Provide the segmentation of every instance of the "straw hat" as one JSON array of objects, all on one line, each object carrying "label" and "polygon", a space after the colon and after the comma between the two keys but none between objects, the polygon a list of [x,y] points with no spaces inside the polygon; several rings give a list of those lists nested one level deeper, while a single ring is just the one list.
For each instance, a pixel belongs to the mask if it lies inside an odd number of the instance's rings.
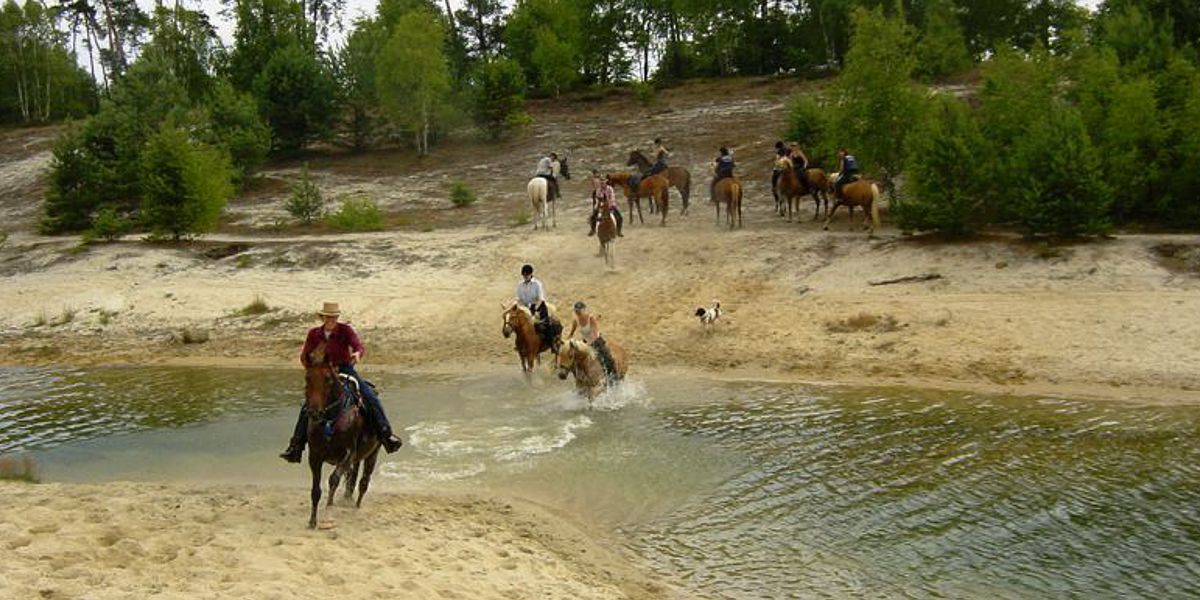
[{"label": "straw hat", "polygon": [[322,317],[333,316],[335,317],[340,315],[340,310],[338,302],[324,302],[321,310],[316,313]]}]

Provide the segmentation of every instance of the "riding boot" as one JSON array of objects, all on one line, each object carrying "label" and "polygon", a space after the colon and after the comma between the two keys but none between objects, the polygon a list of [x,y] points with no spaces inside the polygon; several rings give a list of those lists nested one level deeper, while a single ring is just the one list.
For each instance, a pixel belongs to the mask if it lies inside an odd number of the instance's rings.
[{"label": "riding boot", "polygon": [[588,234],[589,237],[595,235],[598,217],[597,212],[593,212],[589,220],[590,226],[590,230]]},{"label": "riding boot", "polygon": [[620,212],[615,212],[617,227],[617,237],[623,237],[622,229],[623,225],[623,218]]},{"label": "riding boot", "polygon": [[306,441],[307,427],[307,418],[303,409],[301,409],[294,430],[293,435],[290,440],[287,449],[278,456],[291,463],[300,463]]},{"label": "riding boot", "polygon": [[378,438],[385,450],[389,453],[393,453],[401,447],[402,441],[393,434],[389,421],[377,395],[374,386],[360,376],[350,368],[343,367],[342,371],[355,376],[360,382],[360,392],[368,419],[375,430]]}]

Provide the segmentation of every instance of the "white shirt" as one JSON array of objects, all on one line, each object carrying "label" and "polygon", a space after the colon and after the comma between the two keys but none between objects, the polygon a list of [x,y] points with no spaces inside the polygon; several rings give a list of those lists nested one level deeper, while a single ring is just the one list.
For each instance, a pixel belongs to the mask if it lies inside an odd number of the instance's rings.
[{"label": "white shirt", "polygon": [[559,162],[556,160],[552,160],[548,157],[543,157],[538,163],[533,176],[551,176],[557,178],[559,171]]},{"label": "white shirt", "polygon": [[527,307],[535,303],[545,301],[543,284],[536,277],[532,277],[527,281],[522,281],[518,284],[516,292],[518,302],[523,306]]}]

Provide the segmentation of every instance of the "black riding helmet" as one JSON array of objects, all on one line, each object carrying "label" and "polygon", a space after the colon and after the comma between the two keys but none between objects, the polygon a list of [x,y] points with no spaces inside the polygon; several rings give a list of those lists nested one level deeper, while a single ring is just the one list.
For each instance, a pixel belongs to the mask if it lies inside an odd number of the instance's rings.
[{"label": "black riding helmet", "polygon": [[528,264],[524,264],[521,269],[521,275],[531,275],[534,271],[533,265]]}]

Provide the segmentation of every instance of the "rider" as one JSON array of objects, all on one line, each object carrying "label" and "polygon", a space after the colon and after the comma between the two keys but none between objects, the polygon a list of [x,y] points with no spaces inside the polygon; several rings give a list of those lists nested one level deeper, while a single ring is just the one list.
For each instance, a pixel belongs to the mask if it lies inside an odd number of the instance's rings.
[{"label": "rider", "polygon": [[808,185],[807,171],[809,164],[808,158],[795,141],[788,144],[788,156],[791,161],[798,180],[806,189]]},{"label": "rider", "polygon": [[667,170],[667,158],[671,156],[671,152],[663,143],[661,138],[654,139],[654,148],[652,152],[654,161],[647,176]]},{"label": "rider", "polygon": [[526,264],[521,267],[522,281],[518,283],[516,291],[518,302],[523,306],[527,306],[534,317],[534,328],[544,341],[550,342],[556,339],[561,332],[562,325],[556,320],[550,317],[545,297],[544,287],[541,281],[533,276],[534,269],[532,265]]},{"label": "rider", "polygon": [[838,153],[840,160],[838,177],[834,184],[834,195],[841,198],[841,189],[845,184],[857,179],[859,172],[859,166],[855,157],[850,153],[846,147],[840,147]]},{"label": "rider", "polygon": [[719,154],[714,163],[714,176],[710,184],[710,200],[715,199],[715,186],[721,179],[728,178],[732,178],[735,165],[732,155],[728,147],[722,146],[719,150]]},{"label": "rider", "polygon": [[600,332],[599,323],[599,318],[591,313],[583,301],[577,301],[574,305],[574,317],[568,339],[572,338],[577,328],[583,340],[596,351],[597,357],[603,367],[607,378],[612,379],[616,377],[616,369],[611,355],[605,341]]},{"label": "rider", "polygon": [[[369,420],[373,426],[382,445],[389,454],[401,448],[402,441],[394,435],[386,415],[372,384],[363,379],[357,374],[354,365],[366,350],[356,332],[348,323],[340,323],[338,319],[340,312],[338,302],[325,302],[322,309],[316,313],[322,317],[323,324],[309,330],[300,355],[301,363],[306,367],[311,366],[310,354],[321,342],[325,342],[325,358],[328,363],[335,366],[340,373],[352,376],[360,383],[359,388]],[[306,441],[307,427],[307,416],[302,409],[287,449],[279,456],[292,463],[300,462]]]},{"label": "rider", "polygon": [[548,183],[548,198],[553,199],[560,199],[561,196],[557,182],[557,177],[560,166],[556,152],[551,152],[539,160],[535,169],[534,176],[544,178]]},{"label": "rider", "polygon": [[[780,140],[775,142],[774,147],[777,160],[784,157],[787,157],[789,153],[787,148],[782,140]],[[772,172],[772,190],[775,190],[777,186],[778,180],[782,172],[777,166]]]},{"label": "rider", "polygon": [[622,229],[623,219],[612,187],[606,178],[602,176],[598,170],[593,169],[592,174],[592,212],[589,220],[590,226],[589,236],[595,235],[598,220],[602,208],[607,206],[616,218],[617,236],[623,237]]}]

